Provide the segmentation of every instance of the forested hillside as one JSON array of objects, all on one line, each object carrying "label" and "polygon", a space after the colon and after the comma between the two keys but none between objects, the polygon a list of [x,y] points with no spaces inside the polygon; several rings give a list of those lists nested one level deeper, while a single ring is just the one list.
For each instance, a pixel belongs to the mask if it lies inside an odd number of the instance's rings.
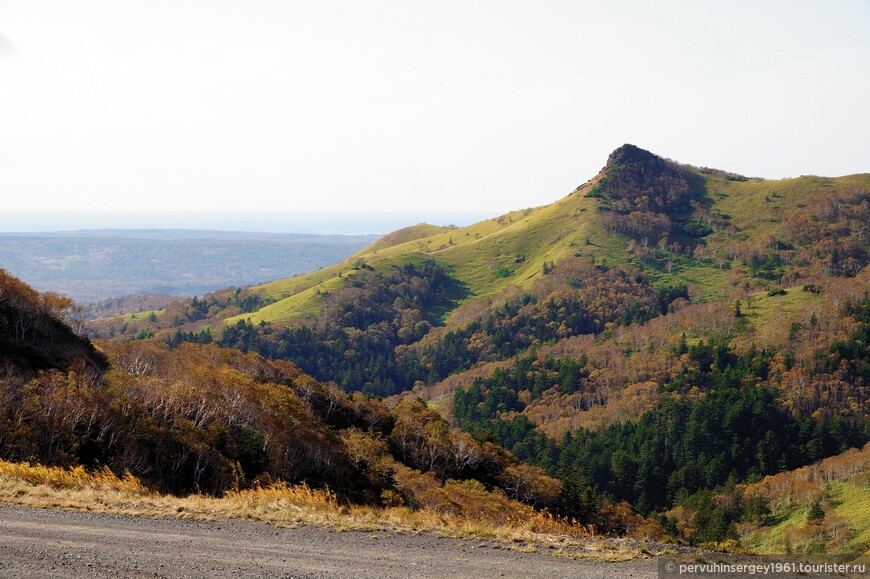
[{"label": "forested hillside", "polygon": [[[740,541],[740,529],[764,504],[727,514],[711,508],[715,496],[859,447],[870,441],[870,355],[868,349],[870,175],[773,181],[682,165],[627,144],[612,153],[601,173],[553,205],[519,211],[463,228],[412,227],[388,236],[341,263],[308,275],[239,290],[219,292],[137,318],[108,318],[90,326],[91,333],[120,341],[151,336],[176,349],[189,342],[235,348],[274,360],[291,360],[302,370],[347,392],[390,397],[391,404],[422,400],[480,443],[496,443],[562,481],[562,511],[582,521],[594,521],[603,504],[624,504],[689,542]],[[692,522],[678,513],[707,513]]]},{"label": "forested hillside", "polygon": [[62,320],[75,305],[70,299],[53,293],[40,293],[0,268],[0,362],[7,375],[51,369],[63,370],[75,366],[78,371],[97,371],[105,367],[106,362],[103,356],[93,348],[88,340],[77,335]]},{"label": "forested hillside", "polygon": [[[101,342],[96,349],[87,339],[77,337],[58,316],[61,312],[54,296],[40,294],[0,269],[0,311],[3,331],[0,354],[0,461],[67,467],[83,466],[97,473],[108,467],[118,478],[128,473],[156,491],[180,494],[195,492],[219,496],[226,492],[297,483],[324,489],[342,504],[427,511],[435,517],[457,517],[462,521],[476,519],[497,525],[537,517],[550,528],[572,533],[587,532],[569,519],[558,519],[539,509],[561,512],[566,503],[561,482],[539,468],[526,465],[493,443],[480,441],[450,426],[439,414],[419,401],[406,401],[389,408],[383,401],[359,393],[349,394],[315,380],[290,363],[213,345],[184,344],[171,349],[164,343],[148,340],[119,344]],[[628,514],[604,509],[596,522],[604,532],[635,520]]]}]

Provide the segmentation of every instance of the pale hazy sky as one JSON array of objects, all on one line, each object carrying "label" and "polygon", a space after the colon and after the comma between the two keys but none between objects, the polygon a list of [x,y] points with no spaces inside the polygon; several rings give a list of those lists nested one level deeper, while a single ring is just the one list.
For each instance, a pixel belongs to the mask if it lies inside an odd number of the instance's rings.
[{"label": "pale hazy sky", "polygon": [[627,141],[683,162],[771,178],[808,174],[837,175],[870,171],[870,1],[788,1],[499,1],[67,0],[0,0],[0,211],[43,210],[296,212],[324,211],[498,213],[553,202],[598,172],[611,150]]}]

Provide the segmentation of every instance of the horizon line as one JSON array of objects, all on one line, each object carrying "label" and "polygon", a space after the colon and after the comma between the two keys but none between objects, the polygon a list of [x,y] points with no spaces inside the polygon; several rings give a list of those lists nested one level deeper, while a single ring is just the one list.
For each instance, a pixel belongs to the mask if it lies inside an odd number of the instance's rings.
[{"label": "horizon line", "polygon": [[468,211],[374,211],[370,212],[350,211],[296,211],[276,212],[254,211],[174,211],[170,212],[123,210],[70,211],[52,210],[13,210],[0,213],[0,234],[48,233],[115,230],[179,230],[254,233],[282,233],[360,235],[381,235],[423,222],[432,224],[465,226],[495,216],[498,212]]}]

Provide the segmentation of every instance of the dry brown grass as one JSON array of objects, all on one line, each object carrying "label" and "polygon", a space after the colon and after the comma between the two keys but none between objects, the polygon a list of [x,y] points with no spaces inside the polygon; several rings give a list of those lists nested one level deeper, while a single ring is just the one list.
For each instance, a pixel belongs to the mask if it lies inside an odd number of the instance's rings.
[{"label": "dry brown grass", "polygon": [[225,518],[257,520],[283,526],[302,524],[326,525],[341,530],[379,530],[399,533],[433,531],[455,536],[525,544],[524,549],[538,550],[536,545],[571,552],[572,557],[631,558],[643,555],[619,543],[592,536],[587,529],[567,522],[544,512],[537,512],[532,516],[493,520],[476,513],[473,517],[441,512],[429,508],[381,507],[342,504],[329,489],[313,489],[304,484],[277,483],[268,487],[229,492],[219,498],[196,494],[184,497],[160,494],[147,489],[139,480],[128,474],[120,478],[107,469],[90,472],[81,467],[69,469],[0,461],[0,503],[46,508],[59,508],[144,516],[213,520]]},{"label": "dry brown grass", "polygon": [[81,490],[88,488],[99,488],[106,491],[142,496],[152,494],[139,480],[128,473],[121,479],[107,468],[101,470],[89,472],[81,466],[68,469],[23,463],[12,463],[0,460],[0,481],[13,483],[18,482],[35,487],[45,486],[58,490],[62,489]]}]

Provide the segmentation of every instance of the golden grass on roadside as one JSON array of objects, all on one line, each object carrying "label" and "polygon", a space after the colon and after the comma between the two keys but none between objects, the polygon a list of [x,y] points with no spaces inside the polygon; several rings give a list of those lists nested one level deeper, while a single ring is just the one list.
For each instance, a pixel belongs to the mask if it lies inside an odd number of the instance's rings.
[{"label": "golden grass on roadside", "polygon": [[340,506],[334,494],[328,490],[312,489],[303,484],[293,485],[278,482],[270,487],[228,492],[221,498],[195,494],[184,497],[160,494],[149,489],[129,473],[120,478],[108,469],[88,471],[82,467],[65,468],[0,461],[0,502],[40,507],[58,507],[127,514],[205,519],[218,518],[241,518],[288,523],[303,522],[326,523],[342,514],[344,507]]},{"label": "golden grass on roadside", "polygon": [[127,473],[121,479],[106,467],[100,470],[90,472],[81,466],[67,469],[26,463],[12,463],[0,460],[0,480],[17,480],[34,486],[39,485],[45,485],[57,489],[72,489],[79,490],[93,487],[135,495],[146,495],[151,492],[135,477]]},{"label": "golden grass on roadside", "polygon": [[[427,508],[416,510],[405,507],[380,507],[342,504],[329,489],[313,489],[304,484],[293,485],[281,482],[267,487],[227,492],[222,498],[195,494],[184,497],[160,494],[150,490],[129,473],[120,478],[107,469],[88,471],[81,467],[67,469],[0,461],[0,503],[46,508],[50,507],[145,516],[212,520],[224,518],[258,520],[281,526],[304,524],[326,525],[341,530],[386,530],[396,532],[414,532],[435,531],[457,536],[540,544],[557,544],[560,548],[573,548],[572,556],[583,557],[611,556],[612,545],[592,537],[587,530],[546,513],[533,511],[531,516],[491,520],[476,513],[473,517],[441,512]],[[636,550],[620,548],[619,559],[638,557]]]}]

